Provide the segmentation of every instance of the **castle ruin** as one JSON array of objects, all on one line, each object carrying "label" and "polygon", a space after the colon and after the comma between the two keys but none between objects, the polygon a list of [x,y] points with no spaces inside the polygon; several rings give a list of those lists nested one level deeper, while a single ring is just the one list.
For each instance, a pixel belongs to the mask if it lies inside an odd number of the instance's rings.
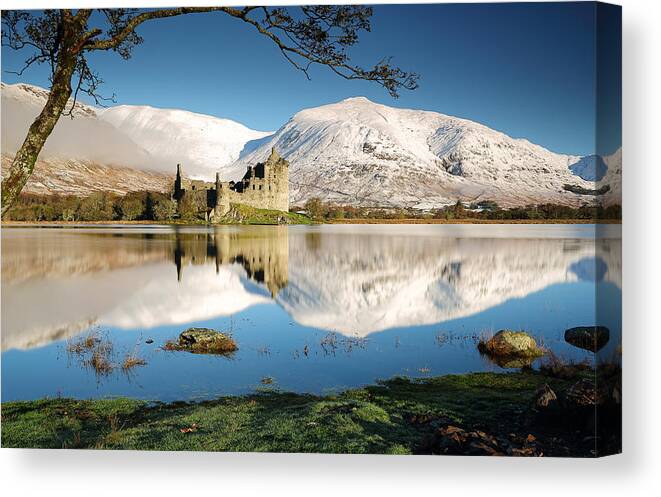
[{"label": "castle ruin", "polygon": [[237,182],[232,181],[226,182],[221,181],[219,173],[216,173],[216,181],[212,183],[199,180],[192,180],[184,179],[182,174],[181,165],[177,164],[177,172],[174,184],[173,198],[179,203],[188,201],[197,206],[200,211],[204,210],[205,218],[211,221],[221,218],[229,212],[231,204],[241,204],[261,209],[268,209],[289,212],[289,164],[272,148],[271,154],[265,162],[252,166],[248,166],[243,178]]}]

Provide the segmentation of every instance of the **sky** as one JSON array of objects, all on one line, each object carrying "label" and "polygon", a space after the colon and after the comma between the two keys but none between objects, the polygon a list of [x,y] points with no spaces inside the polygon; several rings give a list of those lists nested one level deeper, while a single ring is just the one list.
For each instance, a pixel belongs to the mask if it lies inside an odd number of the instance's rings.
[{"label": "sky", "polygon": [[[310,80],[290,65],[271,41],[255,33],[249,25],[221,13],[196,14],[147,22],[138,29],[145,42],[134,49],[132,58],[126,61],[113,52],[93,53],[88,59],[104,81],[101,91],[105,96],[115,94],[116,103],[182,109],[232,119],[258,130],[275,131],[298,111],[359,95],[389,106],[429,110],[477,121],[516,138],[526,138],[555,152],[580,155],[611,153],[621,145],[620,37],[618,16],[599,19],[608,25],[601,40],[607,40],[609,67],[607,85],[597,84],[596,23],[595,5],[591,2],[572,3],[395,5],[375,6],[371,32],[363,33],[358,44],[350,49],[353,64],[371,66],[385,56],[392,56],[394,65],[421,75],[419,89],[412,91],[403,90],[399,99],[394,99],[375,82],[343,80],[324,67],[312,67]],[[48,87],[46,66],[30,69],[19,77],[6,71],[18,70],[27,54],[2,47],[2,80],[7,83],[24,82]],[[596,141],[596,114],[599,110],[600,141]],[[596,91],[600,91],[600,108],[596,108]]]}]

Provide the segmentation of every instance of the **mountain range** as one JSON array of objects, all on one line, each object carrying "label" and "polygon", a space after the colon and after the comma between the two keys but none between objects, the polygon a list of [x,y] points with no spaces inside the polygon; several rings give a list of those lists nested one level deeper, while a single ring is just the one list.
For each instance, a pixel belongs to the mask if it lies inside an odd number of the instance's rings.
[{"label": "mountain range", "polygon": [[[76,103],[72,118],[62,117],[48,140],[26,191],[83,194],[100,189],[122,192],[143,189],[168,190],[177,162],[189,177],[211,180],[217,170],[225,180],[240,179],[247,166],[265,160],[273,146],[290,162],[290,203],[299,205],[311,197],[348,205],[432,208],[460,201],[471,202],[493,200],[505,206],[550,202],[571,205],[595,202],[598,197],[606,203],[619,202],[621,186],[621,150],[608,157],[557,154],[523,139],[513,138],[473,121],[427,111],[395,108],[376,103],[359,96],[336,103],[300,111],[275,132],[253,130],[233,121],[181,110],[125,105],[103,108]],[[26,84],[2,84],[2,150],[4,171],[23,140],[28,127],[47,99],[47,90]]]}]

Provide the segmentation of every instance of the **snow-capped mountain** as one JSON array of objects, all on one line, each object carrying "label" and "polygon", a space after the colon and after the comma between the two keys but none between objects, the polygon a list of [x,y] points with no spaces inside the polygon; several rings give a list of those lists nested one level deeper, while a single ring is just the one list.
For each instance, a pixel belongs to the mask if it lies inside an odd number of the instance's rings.
[{"label": "snow-capped mountain", "polygon": [[[337,103],[300,111],[274,134],[253,130],[233,121],[181,110],[124,105],[102,109],[77,103],[73,119],[63,116],[47,141],[36,170],[43,170],[43,181],[36,176],[28,183],[26,191],[82,194],[102,188],[120,192],[127,188],[144,189],[167,183],[179,162],[189,177],[211,180],[218,170],[225,179],[240,179],[247,166],[265,160],[273,147],[290,162],[290,203],[299,204],[313,196],[343,204],[432,208],[462,200],[466,202],[493,200],[504,206],[551,202],[572,205],[594,202],[620,203],[621,181],[621,151],[605,158],[581,157],[554,153],[524,139],[515,139],[478,123],[429,111],[401,109],[374,103],[363,97],[354,97]],[[47,90],[26,84],[2,85],[2,152],[5,165],[21,144],[29,126],[46,101]],[[117,168],[117,174],[107,174],[109,181],[98,182],[99,166]],[[120,179],[130,169],[161,174],[159,178],[132,173],[130,181]],[[595,196],[595,191],[608,186],[606,194]],[[74,180],[75,188],[67,186]]]},{"label": "snow-capped mountain", "polygon": [[96,111],[102,122],[109,123],[144,147],[161,165],[173,171],[177,163],[181,163],[187,175],[197,178],[210,180],[214,178],[216,171],[236,160],[247,142],[268,136],[273,133],[252,130],[241,124],[228,119],[223,119],[182,110],[166,109],[159,109],[147,106],[135,106],[122,105]]},{"label": "snow-capped mountain", "polygon": [[[586,190],[595,190],[595,184],[572,172],[571,167],[581,161],[581,157],[553,153],[524,139],[515,139],[478,123],[433,112],[394,108],[372,102],[364,97],[355,97],[333,104],[304,110],[296,114],[269,139],[264,139],[256,149],[242,156],[233,166],[223,172],[227,178],[237,178],[245,169],[246,165],[265,160],[273,146],[290,162],[291,202],[299,203],[311,197],[355,205],[386,205],[427,207],[454,202],[459,199],[466,201],[495,200],[504,205],[550,202],[577,204],[594,200],[595,196],[578,194],[565,190],[565,184]],[[588,177],[582,167],[579,172]]]},{"label": "snow-capped mountain", "polygon": [[[62,116],[47,140],[39,158],[46,159],[75,160],[153,170],[155,165],[149,153],[129,136],[108,123],[98,119],[96,108],[78,102],[73,111],[73,118]],[[14,155],[24,141],[28,129],[45,104],[48,97],[48,91],[42,88],[25,84],[16,84],[10,85],[2,83],[0,92],[2,107],[2,128],[1,139],[3,155]]]},{"label": "snow-capped mountain", "polygon": [[[122,105],[103,109],[77,102],[73,112],[74,120],[66,116],[61,117],[39,156],[40,160],[79,161],[100,165],[111,165],[158,172],[169,175],[174,173],[177,163],[181,163],[187,175],[194,178],[213,179],[217,170],[236,160],[247,142],[266,136],[271,133],[252,130],[233,121],[181,110],[159,109],[151,107]],[[6,156],[13,156],[25,138],[28,128],[43,107],[48,96],[48,90],[32,85],[2,83],[2,153]]]}]

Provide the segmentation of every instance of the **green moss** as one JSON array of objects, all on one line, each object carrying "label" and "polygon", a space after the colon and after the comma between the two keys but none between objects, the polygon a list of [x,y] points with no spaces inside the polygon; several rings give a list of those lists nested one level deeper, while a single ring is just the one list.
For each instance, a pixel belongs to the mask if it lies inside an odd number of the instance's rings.
[{"label": "green moss", "polygon": [[312,220],[306,216],[297,213],[266,209],[261,209],[241,204],[231,204],[231,208],[227,215],[220,220],[217,224],[247,224],[266,225],[289,224],[312,224]]},{"label": "green moss", "polygon": [[[415,453],[425,434],[433,430],[433,424],[417,423],[411,419],[447,419],[459,424],[515,430],[518,416],[528,405],[535,389],[548,382],[556,392],[564,391],[570,383],[565,380],[546,377],[534,372],[513,373],[480,373],[415,380],[398,378],[335,395],[319,396],[268,391],[241,397],[228,397],[201,403],[150,404],[128,399],[94,400],[48,399],[26,402],[9,402],[2,405],[2,446],[7,447],[75,447],[125,449],[358,453]],[[193,427],[188,433],[180,431]]]}]

